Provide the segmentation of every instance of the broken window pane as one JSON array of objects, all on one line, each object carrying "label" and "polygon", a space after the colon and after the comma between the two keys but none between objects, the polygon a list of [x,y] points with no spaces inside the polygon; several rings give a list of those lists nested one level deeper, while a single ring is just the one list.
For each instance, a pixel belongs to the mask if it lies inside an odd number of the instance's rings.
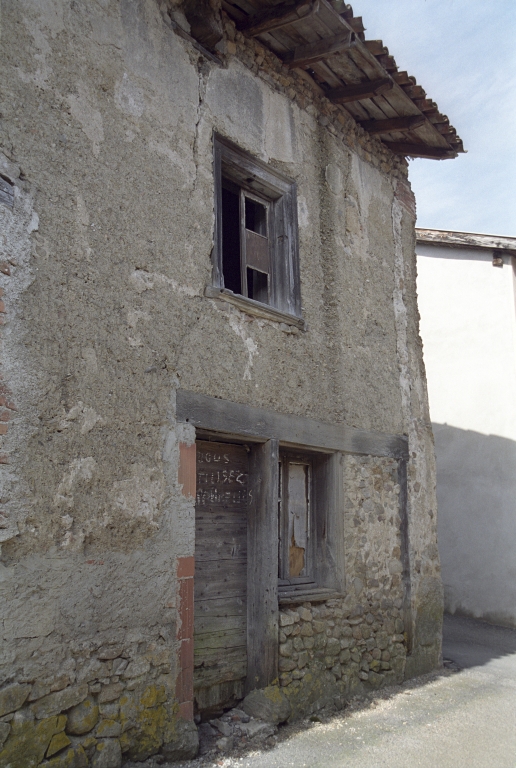
[{"label": "broken window pane", "polygon": [[306,575],[306,560],[307,544],[309,536],[309,468],[308,464],[289,463],[288,470],[288,531],[289,553],[289,577],[297,577]]}]

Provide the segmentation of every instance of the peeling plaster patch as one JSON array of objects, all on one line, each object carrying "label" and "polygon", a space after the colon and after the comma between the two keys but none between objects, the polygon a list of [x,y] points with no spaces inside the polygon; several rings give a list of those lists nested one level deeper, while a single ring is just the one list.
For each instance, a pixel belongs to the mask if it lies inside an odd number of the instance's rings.
[{"label": "peeling plaster patch", "polygon": [[126,73],[124,73],[122,80],[117,83],[115,89],[115,103],[120,110],[135,117],[140,117],[145,110],[144,95],[143,91],[131,81]]},{"label": "peeling plaster patch", "polygon": [[36,63],[36,71],[32,73],[23,72],[18,66],[17,73],[21,80],[26,83],[32,82],[43,89],[47,88],[49,79],[53,73],[52,68],[46,63],[46,56],[51,54],[51,48],[44,33],[41,31],[41,23],[27,17],[23,17],[23,23],[33,38],[35,51],[33,57]]},{"label": "peeling plaster patch", "polygon": [[331,163],[326,166],[325,171],[325,175],[326,181],[331,191],[336,195],[341,194],[343,187],[343,179],[342,172],[339,166],[333,163]]},{"label": "peeling plaster patch", "polygon": [[[151,319],[148,312],[136,310],[128,310],[127,317],[127,323],[132,329],[136,329],[137,325],[140,320],[147,322]],[[132,336],[128,336],[127,339],[130,346],[135,347],[143,347],[143,342],[139,333],[136,333]]]},{"label": "peeling plaster patch", "polygon": [[82,422],[80,430],[81,434],[86,434],[92,430],[97,423],[104,424],[105,420],[95,412],[93,408],[86,406],[85,407],[80,400],[77,405],[73,406],[70,410],[59,423],[59,430],[63,430],[67,429],[71,426],[71,422],[81,418]]},{"label": "peeling plaster patch", "polygon": [[91,481],[96,467],[96,463],[93,457],[87,457],[74,460],[69,464],[69,470],[64,476],[60,484],[54,497],[54,507],[65,506],[69,508],[73,507],[74,500],[72,493],[73,488],[76,482],[80,480]]},{"label": "peeling plaster patch", "polygon": [[[178,153],[165,144],[152,139],[149,140],[148,146],[151,151],[159,155],[168,159],[176,168],[180,168],[187,180],[196,179],[197,170],[194,162],[186,160]],[[191,186],[191,181],[188,181],[187,186]]]},{"label": "peeling plaster patch", "polygon": [[82,351],[81,355],[88,373],[94,374],[98,374],[98,365],[96,353],[94,349],[90,347],[85,347]]},{"label": "peeling plaster patch", "polygon": [[174,280],[158,273],[151,273],[144,270],[135,270],[130,276],[130,282],[139,294],[147,290],[152,290],[156,287],[169,286],[175,291],[181,294],[186,295],[191,297],[200,295],[198,291],[188,286],[180,285]]},{"label": "peeling plaster patch", "polygon": [[103,124],[102,117],[100,111],[95,108],[93,99],[85,86],[79,82],[77,86],[78,94],[73,94],[68,97],[72,114],[81,125],[83,131],[92,143],[94,156],[98,157],[100,150],[100,143],[104,141]]},{"label": "peeling plaster patch", "polygon": [[[154,527],[159,528],[156,519],[160,512],[160,506],[164,498],[164,479],[162,471],[157,468],[150,468],[137,464],[132,467],[133,477],[114,483],[113,488],[114,499],[113,504],[113,511],[121,513],[128,518],[145,520]],[[111,517],[107,512],[103,523],[109,524]]]},{"label": "peeling plaster patch", "polygon": [[404,275],[404,268],[402,234],[402,209],[398,200],[394,197],[392,207],[392,222],[395,252],[395,262],[394,266],[395,276],[395,285],[393,293],[393,297],[397,336],[397,348],[400,377],[400,386],[403,415],[408,426],[411,422],[410,403],[410,382],[409,357],[407,335],[407,309],[403,297]]},{"label": "peeling plaster patch", "polygon": [[63,5],[59,0],[40,0],[36,3],[31,0],[22,0],[24,7],[28,10],[36,10],[39,16],[39,25],[49,30],[53,38],[58,34],[64,30]]},{"label": "peeling plaster patch", "polygon": [[258,354],[258,346],[252,337],[247,335],[245,328],[246,321],[243,316],[239,316],[232,312],[229,318],[229,324],[233,331],[241,338],[248,353],[248,361],[246,365],[243,377],[244,380],[251,380],[251,369],[253,365],[253,357]]},{"label": "peeling plaster patch", "polygon": [[306,200],[303,196],[298,196],[298,219],[299,227],[303,229],[309,227],[309,211],[308,206]]}]

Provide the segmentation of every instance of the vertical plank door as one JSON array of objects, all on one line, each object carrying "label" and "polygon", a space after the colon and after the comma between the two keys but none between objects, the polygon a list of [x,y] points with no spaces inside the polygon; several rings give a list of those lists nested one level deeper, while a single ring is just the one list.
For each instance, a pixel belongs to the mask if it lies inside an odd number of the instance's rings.
[{"label": "vertical plank door", "polygon": [[248,496],[248,453],[244,446],[204,441],[197,441],[197,481],[196,504],[194,661],[194,693],[197,709],[202,712],[214,711],[233,704],[244,696],[244,682],[247,671],[247,522]]}]

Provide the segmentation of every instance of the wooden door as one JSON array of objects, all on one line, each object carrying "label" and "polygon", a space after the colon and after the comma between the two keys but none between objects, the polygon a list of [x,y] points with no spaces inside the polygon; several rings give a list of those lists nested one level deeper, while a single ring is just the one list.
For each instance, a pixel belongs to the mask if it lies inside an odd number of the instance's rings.
[{"label": "wooden door", "polygon": [[248,454],[245,447],[231,444],[197,441],[197,481],[196,504],[194,662],[194,695],[198,711],[216,710],[235,703],[244,696],[244,683],[247,672],[247,522],[248,500]]}]

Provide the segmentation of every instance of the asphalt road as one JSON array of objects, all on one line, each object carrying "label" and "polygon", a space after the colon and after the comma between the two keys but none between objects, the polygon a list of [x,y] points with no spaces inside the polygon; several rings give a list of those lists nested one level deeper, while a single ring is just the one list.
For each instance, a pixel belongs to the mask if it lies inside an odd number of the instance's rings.
[{"label": "asphalt road", "polygon": [[317,724],[293,734],[270,751],[252,754],[242,758],[224,758],[213,764],[227,768],[334,768],[516,768],[516,631],[458,617],[446,617],[444,638],[443,657],[456,663],[462,670],[406,684],[385,697],[380,696],[365,707],[343,713],[324,724]]}]

